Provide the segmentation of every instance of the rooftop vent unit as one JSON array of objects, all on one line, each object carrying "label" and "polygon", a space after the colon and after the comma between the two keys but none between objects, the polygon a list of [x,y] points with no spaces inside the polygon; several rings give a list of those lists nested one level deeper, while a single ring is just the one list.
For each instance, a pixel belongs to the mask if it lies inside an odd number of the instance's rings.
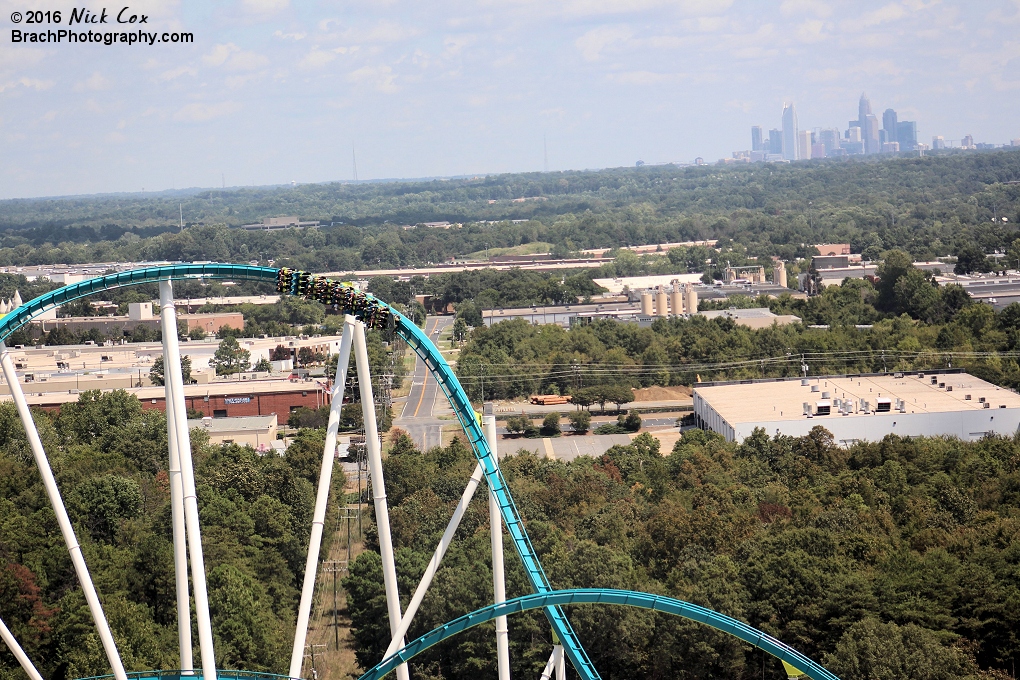
[{"label": "rooftop vent unit", "polygon": [[821,391],[818,385],[812,385],[811,388],[811,392],[814,393]]},{"label": "rooftop vent unit", "polygon": [[932,385],[936,385],[938,383],[937,376],[933,376],[931,379],[931,383]]},{"label": "rooftop vent unit", "polygon": [[1004,404],[1000,404],[999,407],[1000,409],[1004,409],[1008,407]]},{"label": "rooftop vent unit", "polygon": [[946,388],[946,391],[949,392],[953,391],[953,387],[952,385],[948,385]]},{"label": "rooftop vent unit", "polygon": [[979,403],[985,403],[986,401],[986,397],[980,397],[979,399]]},{"label": "rooftop vent unit", "polygon": [[983,403],[983,408],[987,409],[990,408],[990,403],[986,402]]},{"label": "rooftop vent unit", "polygon": [[876,413],[890,412],[892,409],[892,403],[890,399],[886,398],[879,398],[876,402]]},{"label": "rooftop vent unit", "polygon": [[942,383],[938,383],[938,387],[943,390],[946,386],[944,382],[940,382]]},{"label": "rooftop vent unit", "polygon": [[965,396],[965,400],[972,400],[972,395],[968,394],[966,395]]},{"label": "rooftop vent unit", "polygon": [[822,392],[822,398],[825,399],[830,399],[831,396],[829,392],[825,391],[826,392]]},{"label": "rooftop vent unit", "polygon": [[803,402],[803,415],[811,415],[811,406],[809,402]]},{"label": "rooftop vent unit", "polygon": [[804,378],[802,379],[801,380],[801,385],[804,386],[808,386],[809,384],[809,379]]}]

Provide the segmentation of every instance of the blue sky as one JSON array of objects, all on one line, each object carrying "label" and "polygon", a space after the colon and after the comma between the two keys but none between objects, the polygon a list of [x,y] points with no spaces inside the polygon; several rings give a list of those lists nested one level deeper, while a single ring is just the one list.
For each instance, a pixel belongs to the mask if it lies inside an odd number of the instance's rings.
[{"label": "blue sky", "polygon": [[749,126],[779,127],[783,101],[795,101],[801,127],[847,127],[865,90],[878,114],[889,106],[918,123],[920,141],[935,135],[1001,143],[1020,136],[1020,0],[943,1],[707,0],[349,0],[344,2],[287,0],[135,1],[129,11],[150,16],[146,30],[194,32],[194,45],[115,46],[11,44],[11,12],[49,9],[82,7],[114,14],[130,2],[0,1],[0,198],[177,188],[349,180],[354,146],[360,179],[434,176],[542,170],[544,136],[551,171],[718,157],[749,147]]}]

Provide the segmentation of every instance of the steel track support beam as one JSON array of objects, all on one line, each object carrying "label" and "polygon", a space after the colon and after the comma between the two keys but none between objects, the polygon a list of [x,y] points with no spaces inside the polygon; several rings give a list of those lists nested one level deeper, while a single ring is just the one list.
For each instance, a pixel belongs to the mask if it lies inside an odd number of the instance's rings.
[{"label": "steel track support beam", "polygon": [[301,678],[303,657],[316,579],[319,555],[335,457],[337,435],[343,402],[344,390],[353,341],[352,320],[349,316],[343,327],[334,382],[331,394],[330,409],[319,477],[309,544],[289,672],[291,678]]},{"label": "steel track support beam", "polygon": [[175,585],[178,628],[180,667],[184,674],[192,674],[194,669],[188,572],[188,564],[183,483],[181,471],[181,462],[174,411],[170,406],[173,402],[172,382],[167,379],[168,373],[166,368],[169,364],[169,358],[164,345],[164,381],[168,442],[172,529],[174,554]]},{"label": "steel track support beam", "polygon": [[[402,619],[390,528],[381,455],[381,445],[379,439],[364,323],[349,320],[345,323],[353,325],[355,359],[362,405],[367,452],[379,540],[390,630],[391,634],[395,634]],[[409,680],[409,673],[406,663],[397,667],[397,680]],[[400,647],[404,644],[401,638]]]},{"label": "steel track support beam", "polygon": [[171,385],[172,402],[167,404],[167,410],[173,409],[177,448],[180,454],[181,472],[187,541],[189,549],[202,668],[204,680],[216,680],[217,674],[200,528],[200,523],[189,430],[187,426],[187,416],[176,315],[172,285],[170,279],[162,279],[159,283],[161,312],[161,326],[165,360],[163,380]]}]

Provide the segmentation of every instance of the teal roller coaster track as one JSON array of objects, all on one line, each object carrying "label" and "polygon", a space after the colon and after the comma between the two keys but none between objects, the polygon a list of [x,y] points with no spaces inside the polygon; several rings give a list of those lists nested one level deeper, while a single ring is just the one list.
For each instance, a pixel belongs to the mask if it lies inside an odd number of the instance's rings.
[{"label": "teal roller coaster track", "polygon": [[[469,441],[489,487],[496,499],[504,522],[534,593],[467,614],[412,642],[362,677],[376,678],[422,651],[463,630],[498,616],[538,608],[543,609],[568,658],[582,679],[595,680],[600,677],[560,606],[565,604],[598,603],[634,606],[690,618],[736,636],[793,666],[814,680],[838,680],[836,676],[784,644],[751,627],[716,612],[670,598],[626,591],[600,590],[554,591],[548,580],[470,402],[453,371],[429,338],[410,320],[384,303],[366,294],[362,300],[389,311],[395,331],[424,362],[448,398]],[[179,264],[144,268],[107,275],[69,285],[42,295],[18,307],[0,319],[0,342],[44,312],[81,298],[107,290],[169,279],[222,279],[278,282],[282,272],[274,268],[227,264]]]}]

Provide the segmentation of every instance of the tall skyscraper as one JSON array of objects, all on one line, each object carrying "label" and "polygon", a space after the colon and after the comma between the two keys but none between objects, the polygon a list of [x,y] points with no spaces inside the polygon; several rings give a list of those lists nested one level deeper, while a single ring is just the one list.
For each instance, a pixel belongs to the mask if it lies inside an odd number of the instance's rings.
[{"label": "tall skyscraper", "polygon": [[885,142],[889,143],[898,141],[898,117],[896,111],[890,108],[883,113],[883,128],[885,132]]},{"label": "tall skyscraper", "polygon": [[793,161],[798,159],[798,124],[794,105],[791,103],[784,106],[782,121],[783,156],[787,160]]},{"label": "tall skyscraper", "polygon": [[776,154],[781,155],[783,151],[782,131],[778,129],[771,129],[769,135],[769,146],[768,150],[770,154]]},{"label": "tall skyscraper", "polygon": [[799,130],[797,136],[798,140],[797,153],[798,158],[803,160],[812,158],[812,132],[809,130]]},{"label": "tall skyscraper", "polygon": [[873,114],[867,114],[865,129],[867,136],[865,137],[866,153],[879,153],[881,149],[880,131],[879,122],[877,116]]},{"label": "tall skyscraper", "polygon": [[751,131],[752,151],[760,151],[764,150],[763,143],[763,130],[761,126],[752,126]]},{"label": "tall skyscraper", "polygon": [[913,150],[917,148],[917,125],[915,121],[898,121],[897,126],[896,140],[899,144],[900,151]]},{"label": "tall skyscraper", "polygon": [[870,101],[865,93],[862,93],[859,102],[859,108],[858,123],[861,128],[862,138],[865,153],[879,153],[880,147],[877,117],[872,114]]},{"label": "tall skyscraper", "polygon": [[832,153],[841,146],[840,141],[840,134],[838,130],[834,129],[823,129],[819,136],[819,140],[825,147],[827,155]]}]

